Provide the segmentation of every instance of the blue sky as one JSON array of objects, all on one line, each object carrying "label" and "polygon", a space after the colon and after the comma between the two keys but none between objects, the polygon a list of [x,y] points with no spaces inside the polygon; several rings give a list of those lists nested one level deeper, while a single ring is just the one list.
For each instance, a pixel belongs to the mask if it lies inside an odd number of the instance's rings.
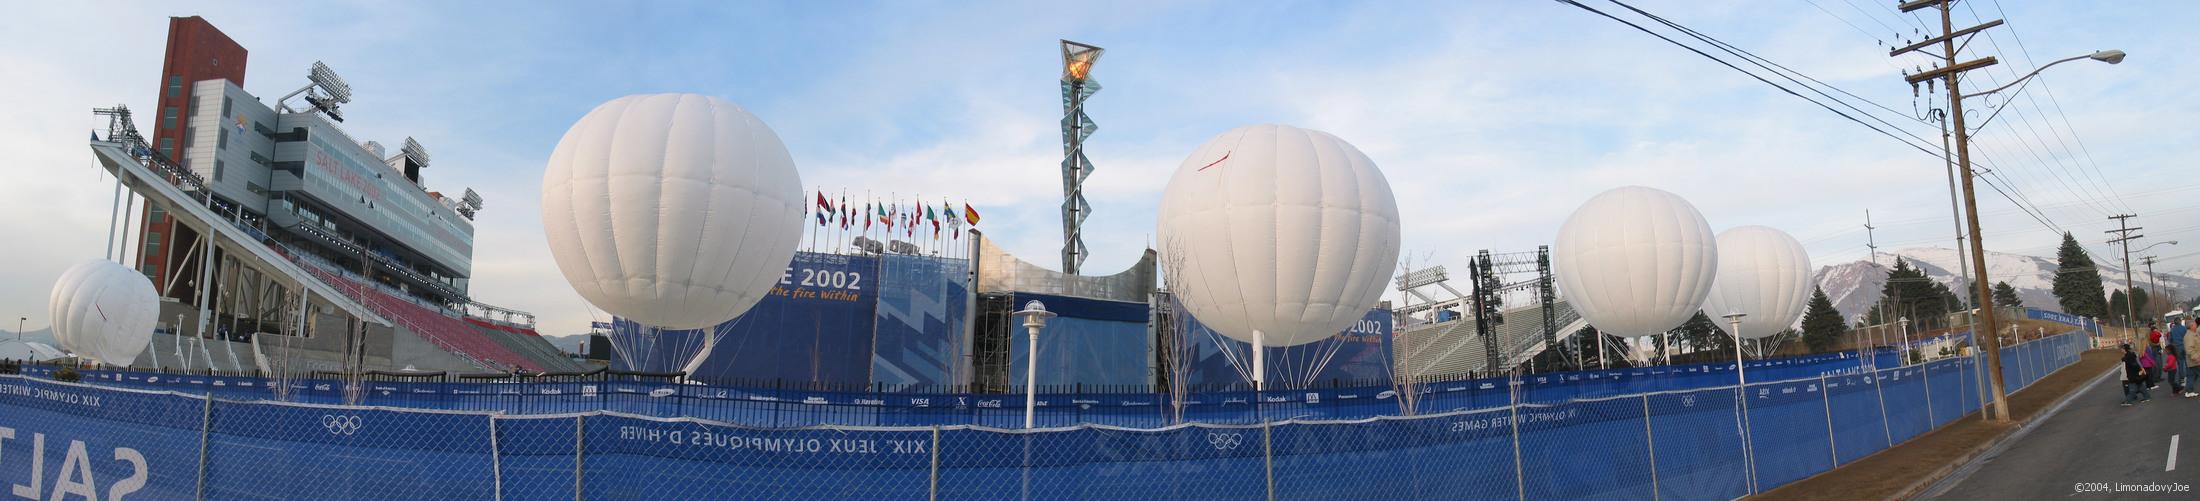
[{"label": "blue sky", "polygon": [[[1094,163],[1089,271],[1104,272],[1128,265],[1150,237],[1163,180],[1201,141],[1235,126],[1273,121],[1329,131],[1357,145],[1385,169],[1405,215],[1405,252],[1419,262],[1456,263],[1477,249],[1528,250],[1548,242],[1572,207],[1598,191],[1630,183],[1659,187],[1693,199],[1715,230],[1754,223],[1782,228],[1803,239],[1819,265],[1864,258],[1863,212],[1872,210],[1883,248],[1947,244],[1953,233],[1939,161],[1739,74],[1608,20],[1551,1],[1504,2],[1022,2],[578,3],[460,2],[27,4],[0,21],[0,103],[0,171],[0,232],[37,237],[12,245],[0,270],[0,310],[42,326],[47,292],[58,271],[101,251],[112,182],[93,168],[84,132],[104,126],[88,109],[118,103],[151,110],[168,15],[202,15],[252,51],[245,89],[269,99],[296,89],[312,61],[326,61],[353,84],[347,132],[387,143],[415,136],[435,153],[427,184],[445,192],[473,186],[489,200],[478,226],[474,290],[479,299],[541,314],[546,332],[578,332],[593,315],[562,281],[544,248],[537,211],[542,164],[568,125],[601,102],[634,92],[711,93],[741,103],[778,130],[810,186],[971,200],[996,238],[1033,262],[1053,263],[1059,240],[1058,38],[1107,47],[1094,75],[1105,87],[1088,105],[1100,129],[1087,146]],[[2108,212],[2139,211],[2150,240],[2199,239],[2200,180],[2193,180],[2195,37],[2186,34],[2200,8],[2174,3],[1985,2],[1958,9],[1957,24],[2007,14],[2009,25],[1970,47],[2005,62],[1976,79],[1998,84],[2044,60],[2118,47],[2133,54],[2122,66],[2073,63],[2057,69],[1979,136],[1976,148],[2052,219],[2106,254],[2099,237]],[[1918,108],[1898,72],[1922,60],[1890,60],[1878,42],[1909,35],[1916,21],[1871,0],[1645,1],[1638,5],[1907,114]],[[2057,236],[1997,195],[1981,198],[1989,250],[2048,255]],[[2200,256],[2167,260],[2160,272],[2193,268]],[[1933,140],[1931,128],[1908,121],[1905,128]]]}]

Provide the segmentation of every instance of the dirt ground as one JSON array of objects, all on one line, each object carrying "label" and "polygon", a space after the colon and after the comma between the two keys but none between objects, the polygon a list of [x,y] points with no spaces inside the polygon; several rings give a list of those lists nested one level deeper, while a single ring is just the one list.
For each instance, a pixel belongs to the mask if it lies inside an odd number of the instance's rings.
[{"label": "dirt ground", "polygon": [[2116,363],[2118,352],[2111,350],[2094,350],[2084,353],[2078,363],[2047,376],[2025,391],[2010,396],[2010,406],[2017,421],[2010,424],[1987,423],[1975,412],[1952,424],[1834,470],[1754,496],[1764,499],[1824,500],[1884,499],[1899,495],[1929,478],[1944,475],[1990,444],[1994,439],[2030,420],[2066,395],[2090,382]]}]

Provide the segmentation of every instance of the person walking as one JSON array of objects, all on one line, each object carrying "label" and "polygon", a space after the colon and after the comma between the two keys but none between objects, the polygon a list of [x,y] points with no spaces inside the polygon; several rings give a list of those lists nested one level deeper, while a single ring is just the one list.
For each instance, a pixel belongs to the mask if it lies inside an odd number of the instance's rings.
[{"label": "person walking", "polygon": [[2150,400],[2145,388],[2145,373],[2140,357],[2135,354],[2129,343],[2120,344],[2122,352],[2121,363],[2123,368],[2121,381],[2123,386],[2124,396],[2121,406],[2128,407],[2135,403]]},{"label": "person walking", "polygon": [[2159,372],[2160,350],[2158,344],[2150,344],[2139,356],[2139,364],[2144,374],[2140,381],[2144,389],[2151,390],[2158,386],[2159,380]]},{"label": "person walking", "polygon": [[2185,338],[2195,330],[2200,330],[2200,319],[2181,319],[2175,327],[2169,327],[2169,353],[2178,355],[2178,376],[2185,384],[2185,398],[2200,398],[2200,387],[2193,387],[2193,381],[2200,377],[2200,371],[2192,371],[2191,366],[2191,354],[2185,345]]}]

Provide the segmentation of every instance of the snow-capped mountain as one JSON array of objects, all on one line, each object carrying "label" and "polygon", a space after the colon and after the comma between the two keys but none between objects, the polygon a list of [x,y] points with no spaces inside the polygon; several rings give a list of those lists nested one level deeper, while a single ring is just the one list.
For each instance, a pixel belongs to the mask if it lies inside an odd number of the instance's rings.
[{"label": "snow-capped mountain", "polygon": [[[1863,260],[1821,267],[1816,271],[1813,281],[1821,287],[1845,317],[1852,320],[1877,300],[1894,259],[1901,259],[1925,271],[1928,277],[1964,294],[1958,253],[1952,249],[1932,247],[1903,249],[1881,254],[1877,264]],[[2026,306],[2055,310],[2061,309],[2052,293],[2052,282],[2058,267],[2054,258],[2002,253],[1987,251],[1986,258],[1988,278],[1994,282],[2007,282],[2016,290]],[[2200,270],[2177,274],[2157,269],[2159,289],[2170,291],[2173,297],[2190,298],[2200,287]],[[2095,256],[2106,292],[2124,289],[2124,279],[2121,256],[2114,256],[2114,262],[2102,256]],[[2143,267],[2131,276],[2138,288],[2150,288],[2147,276]]]}]

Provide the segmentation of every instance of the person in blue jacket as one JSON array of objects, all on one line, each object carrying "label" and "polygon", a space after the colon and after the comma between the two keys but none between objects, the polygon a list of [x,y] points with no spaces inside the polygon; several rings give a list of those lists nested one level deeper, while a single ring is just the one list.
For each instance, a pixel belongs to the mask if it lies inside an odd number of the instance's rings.
[{"label": "person in blue jacket", "polygon": [[2191,362],[2186,346],[2186,336],[2192,330],[2188,326],[2194,319],[2188,318],[2175,321],[2169,333],[2167,351],[2174,355],[2180,362],[2178,369],[2169,374],[2172,379],[2179,382],[2184,391],[2183,397],[2192,398],[2200,395],[2199,389],[2193,386],[2194,376],[2200,372],[2192,370],[2189,366]]}]

